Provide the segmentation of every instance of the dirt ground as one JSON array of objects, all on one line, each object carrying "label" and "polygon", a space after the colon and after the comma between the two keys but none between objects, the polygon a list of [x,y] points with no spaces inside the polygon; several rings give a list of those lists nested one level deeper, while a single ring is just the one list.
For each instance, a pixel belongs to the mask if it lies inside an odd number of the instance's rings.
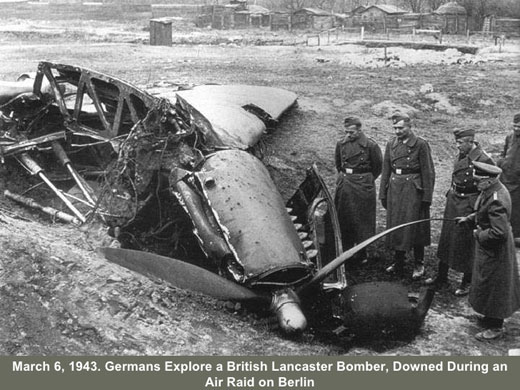
[{"label": "dirt ground", "polygon": [[[334,187],[333,151],[346,113],[361,116],[367,133],[383,147],[392,134],[388,114],[396,107],[404,108],[414,115],[415,132],[431,143],[437,178],[431,216],[441,217],[455,152],[452,129],[469,125],[477,129],[479,141],[490,154],[499,154],[505,136],[511,129],[511,118],[520,106],[520,44],[509,39],[499,53],[492,41],[482,43],[482,50],[474,56],[389,47],[385,63],[383,49],[369,49],[353,45],[332,45],[318,46],[267,44],[302,40],[302,36],[265,32],[254,32],[193,30],[189,34],[173,33],[179,43],[169,47],[147,45],[146,22],[81,21],[71,23],[4,16],[0,17],[0,79],[13,81],[20,72],[35,71],[40,60],[79,65],[110,74],[156,93],[165,91],[170,83],[192,84],[217,83],[264,85],[288,89],[298,94],[298,104],[284,116],[274,132],[266,136],[266,164],[285,199],[291,195],[312,163],[316,163],[332,191]],[[456,298],[452,293],[461,275],[450,273],[450,287],[437,293],[420,334],[411,341],[369,340],[325,336],[313,329],[295,341],[282,337],[267,320],[240,308],[232,308],[211,298],[178,289],[107,263],[94,249],[112,241],[101,224],[77,228],[50,221],[46,217],[13,204],[2,196],[0,206],[0,355],[464,355],[507,355],[509,349],[520,348],[520,312],[506,321],[507,336],[493,343],[480,343],[472,336],[480,329],[466,298]],[[350,283],[372,280],[398,280],[383,273],[389,257],[380,244],[371,249],[373,259],[366,267],[349,271]],[[13,176],[9,161],[0,166],[0,188],[21,192],[29,188],[27,176]],[[433,223],[432,246],[427,248],[426,271],[432,276],[436,268],[435,251],[441,225]],[[419,292],[422,283],[404,279],[411,292]],[[378,209],[378,230],[384,230],[384,209]]]}]

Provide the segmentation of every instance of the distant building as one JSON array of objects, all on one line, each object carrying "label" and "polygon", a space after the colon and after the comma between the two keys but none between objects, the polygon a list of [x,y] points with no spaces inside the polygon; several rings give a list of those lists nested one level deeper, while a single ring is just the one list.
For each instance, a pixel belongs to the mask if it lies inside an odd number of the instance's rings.
[{"label": "distant building", "polygon": [[352,15],[356,15],[361,13],[366,10],[367,7],[365,6],[361,5],[351,10],[350,14]]},{"label": "distant building", "polygon": [[291,30],[291,14],[287,12],[276,12],[276,11],[271,13],[271,20],[270,22],[271,26],[271,30]]},{"label": "distant building", "polygon": [[374,18],[372,19],[383,18],[389,16],[393,16],[405,14],[409,12],[409,11],[390,5],[373,5],[367,7],[363,10],[357,13],[364,18]]},{"label": "distant building", "polygon": [[312,8],[303,8],[293,12],[292,17],[291,23],[293,29],[301,29],[324,30],[330,29],[334,27],[335,16],[329,12],[320,9]]},{"label": "distant building", "polygon": [[482,30],[484,32],[488,32],[496,35],[503,34],[509,37],[520,37],[520,19],[504,18],[500,18],[494,15],[487,15],[484,19]]},{"label": "distant building", "polygon": [[235,10],[234,15],[234,28],[245,28],[253,26],[256,27],[265,26],[269,26],[271,12],[267,9],[263,7],[255,5],[251,5],[246,7],[248,8]]},{"label": "distant building", "polygon": [[237,11],[243,11],[247,9],[247,0],[230,0],[229,4],[233,6],[234,6]]},{"label": "distant building", "polygon": [[269,26],[270,22],[270,18],[271,12],[269,9],[256,5],[249,5],[247,11],[250,13],[251,25],[256,27],[261,26]]},{"label": "distant building", "polygon": [[383,33],[389,28],[398,28],[401,16],[407,14],[409,11],[390,5],[371,5],[373,6],[368,6],[363,10],[361,9],[351,16],[344,26],[347,27],[358,27],[363,26],[366,31]]},{"label": "distant building", "polygon": [[466,9],[462,6],[455,2],[450,2],[441,6],[433,12],[433,17],[436,18],[438,24],[443,33],[450,34],[465,33],[467,29],[468,23],[467,13]]}]

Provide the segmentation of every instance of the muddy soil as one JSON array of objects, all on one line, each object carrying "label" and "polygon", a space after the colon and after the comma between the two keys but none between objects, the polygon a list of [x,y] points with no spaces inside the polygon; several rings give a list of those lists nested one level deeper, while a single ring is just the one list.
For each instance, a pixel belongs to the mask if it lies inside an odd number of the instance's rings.
[{"label": "muddy soil", "polygon": [[[458,61],[431,61],[433,54],[412,50],[390,49],[394,63],[380,66],[384,50],[345,45],[310,46],[294,45],[194,44],[193,34],[185,37],[191,44],[179,44],[172,47],[154,47],[146,44],[141,30],[120,26],[124,36],[115,34],[103,41],[89,39],[88,22],[81,35],[74,32],[49,36],[44,32],[30,32],[46,27],[43,22],[8,19],[0,33],[0,78],[13,81],[20,72],[35,71],[39,60],[80,65],[116,76],[154,93],[164,92],[169,84],[238,83],[281,87],[298,93],[298,104],[283,117],[276,129],[265,138],[265,162],[285,199],[291,195],[312,163],[317,164],[330,189],[334,190],[335,176],[332,159],[335,143],[341,132],[342,118],[348,114],[360,115],[368,134],[383,147],[392,134],[388,114],[394,107],[404,107],[413,113],[416,133],[428,140],[432,148],[437,176],[432,215],[442,217],[445,194],[450,185],[451,166],[455,151],[452,132],[457,127],[471,126],[477,129],[479,141],[489,153],[499,153],[505,136],[511,129],[511,118],[520,105],[520,50],[518,42],[509,41],[500,54],[492,44],[483,50],[484,56]],[[333,337],[312,328],[296,341],[282,337],[268,318],[241,307],[175,288],[108,263],[95,252],[97,247],[113,243],[104,226],[93,224],[77,228],[52,221],[38,213],[16,205],[1,196],[0,205],[0,355],[434,355],[507,355],[509,349],[520,347],[520,312],[506,322],[507,336],[493,343],[480,343],[472,337],[480,328],[466,298],[457,298],[452,294],[461,276],[450,272],[450,287],[438,292],[420,334],[411,340],[360,340],[345,334]],[[372,259],[367,266],[349,269],[349,282],[356,283],[372,280],[399,280],[383,274],[390,257],[380,243],[371,248]],[[26,191],[34,181],[7,162],[0,166],[0,190]],[[441,225],[433,223],[432,247],[427,248],[426,270],[431,276],[436,270],[435,251]],[[401,281],[415,294],[423,285],[406,278]],[[384,209],[378,210],[378,231],[385,228]],[[23,26],[24,33],[13,33],[8,23]],[[229,38],[230,32],[213,32],[216,38]],[[36,196],[42,187],[35,187],[27,195]]]}]

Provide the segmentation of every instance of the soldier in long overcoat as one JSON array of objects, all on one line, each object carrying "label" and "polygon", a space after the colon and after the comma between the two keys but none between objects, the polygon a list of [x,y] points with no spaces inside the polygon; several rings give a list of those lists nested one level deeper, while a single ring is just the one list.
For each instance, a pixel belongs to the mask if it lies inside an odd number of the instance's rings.
[{"label": "soldier in long overcoat", "polygon": [[[362,129],[362,124],[359,118],[353,117],[347,117],[344,121],[344,128],[345,136],[336,144],[335,153],[335,164],[338,174],[336,186],[335,203],[341,230],[343,249],[348,249],[374,235],[376,227],[376,194],[375,181],[381,173],[382,167],[382,154],[381,150],[375,141],[365,135]],[[362,262],[366,257],[366,251],[358,255]]]},{"label": "soldier in long overcoat", "polygon": [[444,214],[445,221],[442,226],[437,253],[439,264],[437,276],[426,280],[426,284],[439,287],[447,282],[449,267],[464,274],[459,287],[455,292],[456,297],[468,295],[471,283],[474,252],[474,241],[472,231],[467,225],[458,225],[453,222],[454,217],[465,216],[472,213],[479,192],[473,176],[473,162],[477,161],[495,165],[494,161],[480,146],[475,140],[475,129],[460,129],[454,131],[455,140],[459,153],[453,167],[451,187],[446,195],[446,204]]},{"label": "soldier in long overcoat", "polygon": [[474,176],[477,181],[480,193],[476,201],[475,207],[476,211],[468,216],[456,218],[458,223],[468,223],[475,228],[474,233],[476,245],[472,282],[469,298],[469,302],[473,309],[484,316],[482,323],[486,329],[474,336],[480,340],[491,340],[501,337],[504,332],[503,327],[504,319],[510,316],[520,308],[520,278],[516,256],[512,231],[510,223],[511,209],[511,200],[507,188],[499,181],[498,177],[502,171],[499,167],[479,162],[474,162],[475,171]]},{"label": "soldier in long overcoat", "polygon": [[[392,116],[393,126],[396,136],[387,143],[384,156],[380,188],[380,197],[383,207],[387,209],[387,229],[408,222],[421,219],[429,218],[429,211],[432,200],[435,178],[434,166],[429,145],[424,139],[415,135],[412,130],[410,117],[405,114],[397,113]],[[393,264],[386,269],[387,273],[402,272],[407,251],[414,249],[414,270],[411,278],[418,279],[424,275],[424,247],[430,244],[430,223],[426,222],[399,230],[389,235],[386,242],[388,247],[395,251]]]},{"label": "soldier in long overcoat", "polygon": [[497,163],[497,164],[503,171],[500,179],[510,193],[512,204],[512,208],[511,223],[514,237],[520,237],[520,112],[513,117],[513,132],[506,137],[505,141],[505,145],[500,158]]}]

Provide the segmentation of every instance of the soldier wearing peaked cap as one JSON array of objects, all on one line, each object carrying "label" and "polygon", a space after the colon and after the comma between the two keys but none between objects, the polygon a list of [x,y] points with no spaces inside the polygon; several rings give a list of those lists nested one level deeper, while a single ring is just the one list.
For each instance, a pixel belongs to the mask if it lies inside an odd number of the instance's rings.
[{"label": "soldier wearing peaked cap", "polygon": [[498,166],[502,168],[503,172],[501,176],[501,180],[510,193],[512,204],[512,208],[511,223],[513,230],[514,237],[520,237],[520,113],[513,116],[513,132],[506,137],[505,141],[505,145],[500,158],[497,163]]},{"label": "soldier wearing peaked cap", "polygon": [[497,339],[504,334],[503,321],[520,308],[520,280],[511,226],[509,221],[511,214],[511,199],[508,191],[498,178],[502,171],[499,167],[493,165],[475,161],[473,176],[477,183],[477,187],[480,193],[475,204],[475,211],[468,216],[455,218],[458,224],[467,224],[472,227],[476,245],[473,273],[469,298],[469,302],[473,309],[484,316],[481,322],[485,329],[474,336],[479,340],[484,341]]},{"label": "soldier wearing peaked cap", "polygon": [[453,167],[451,186],[446,195],[446,202],[444,214],[445,221],[443,223],[437,253],[439,260],[438,272],[436,277],[427,279],[425,284],[440,287],[447,283],[449,267],[464,274],[459,287],[455,292],[456,296],[468,295],[471,283],[474,254],[474,241],[472,231],[467,225],[458,225],[453,222],[453,218],[467,215],[473,212],[478,193],[477,185],[473,176],[474,162],[482,162],[494,165],[494,161],[480,146],[475,140],[475,129],[459,129],[454,131],[456,145],[459,152]]},{"label": "soldier wearing peaked cap", "polygon": [[[415,135],[412,130],[410,117],[405,114],[397,113],[392,116],[393,127],[396,136],[387,143],[384,156],[383,167],[380,189],[380,197],[383,207],[387,209],[387,229],[411,221],[428,218],[433,193],[435,177],[434,166],[429,145],[425,140]],[[395,251],[393,264],[385,270],[390,273],[399,272],[403,270],[406,252],[413,249],[414,255],[414,267],[412,279],[420,279],[424,274],[424,247],[430,244],[430,223],[426,223],[405,228],[390,234],[386,242],[388,247]]]},{"label": "soldier wearing peaked cap", "polygon": [[474,165],[474,175],[479,181],[483,178],[495,178],[499,176],[503,171],[501,168],[493,164],[490,164],[482,162],[475,162]]},{"label": "soldier wearing peaked cap", "polygon": [[[343,249],[345,250],[361,242],[375,234],[376,222],[376,198],[375,179],[380,175],[382,167],[382,153],[376,142],[366,136],[363,131],[360,119],[356,117],[347,117],[344,121],[344,137],[336,144],[335,153],[335,163],[338,174],[336,186],[335,201],[342,237]],[[367,258],[364,251],[359,257],[362,261]]]}]

